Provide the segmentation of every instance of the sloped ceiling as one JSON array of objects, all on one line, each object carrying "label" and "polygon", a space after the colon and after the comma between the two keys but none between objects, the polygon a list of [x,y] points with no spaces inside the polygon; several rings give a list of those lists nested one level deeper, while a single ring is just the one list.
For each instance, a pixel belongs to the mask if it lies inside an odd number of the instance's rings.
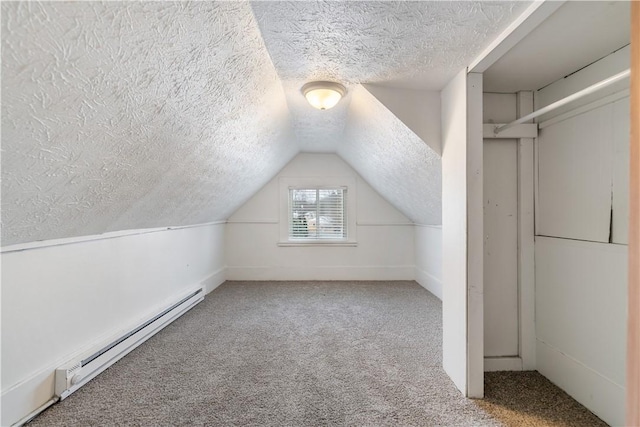
[{"label": "sloped ceiling", "polygon": [[2,245],[147,227],[194,224],[226,219],[239,205],[261,187],[299,151],[290,134],[289,116],[282,87],[269,57],[248,2],[130,2],[126,3],[70,2],[32,3],[2,3]]},{"label": "sloped ceiling", "polygon": [[407,127],[370,93],[363,86],[357,86],[353,91],[349,114],[349,119],[343,142],[338,150],[338,154],[357,171],[370,185],[414,222],[422,224],[441,224],[441,157]]},{"label": "sloped ceiling", "polygon": [[[186,225],[225,219],[282,168],[299,151],[338,152],[382,194],[416,222],[439,223],[439,158],[360,85],[367,82],[438,90],[526,7],[526,2],[198,2],[2,2],[2,245],[139,228]],[[319,79],[338,80],[348,87],[347,97],[333,110],[322,112],[307,106],[299,91],[303,83]]]},{"label": "sloped ceiling", "polygon": [[[411,131],[360,84],[371,83],[424,90],[440,90],[528,6],[528,2],[469,2],[425,1],[421,2],[339,1],[256,2],[252,6],[268,50],[285,89],[297,142],[303,151],[337,152],[384,197],[415,222],[425,224],[441,224],[441,162],[438,154]],[[307,82],[316,80],[339,81],[347,87],[348,95],[335,109],[319,112],[308,105],[299,90]]]}]

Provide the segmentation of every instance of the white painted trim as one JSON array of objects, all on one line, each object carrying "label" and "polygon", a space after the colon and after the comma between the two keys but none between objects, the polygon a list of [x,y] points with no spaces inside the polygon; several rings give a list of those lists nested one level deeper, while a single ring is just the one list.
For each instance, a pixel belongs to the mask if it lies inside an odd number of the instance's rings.
[{"label": "white painted trim", "polygon": [[419,227],[425,227],[429,228],[442,229],[442,225],[435,225],[423,224],[415,223],[414,226]]},{"label": "white painted trim", "polygon": [[274,220],[268,219],[266,220],[239,220],[227,221],[227,224],[277,224],[280,222],[276,219]]},{"label": "white painted trim", "polygon": [[401,222],[393,223],[376,223],[358,222],[357,221],[356,226],[370,227],[383,226],[413,226],[416,224],[412,223],[399,223]]},{"label": "white painted trim", "polygon": [[570,242],[578,247],[582,247],[578,245],[588,243],[592,243],[600,246],[599,250],[612,251],[616,251],[620,248],[624,248],[625,250],[630,246],[625,243],[614,243],[600,242],[596,240],[573,239],[569,237],[547,236],[543,234],[535,234],[536,241],[543,239],[556,240],[560,240],[564,242]]},{"label": "white painted trim", "polygon": [[[378,223],[368,222],[356,222],[356,226],[411,226],[418,225],[410,222],[382,222]],[[265,224],[270,225],[279,224],[279,220],[235,220],[233,221],[227,221],[226,224],[258,224],[256,225]]]},{"label": "white painted trim", "polygon": [[531,138],[536,138],[538,134],[538,124],[520,124],[509,128],[499,133],[496,133],[496,129],[505,125],[499,124],[483,124],[483,138],[488,139],[508,139]]},{"label": "white painted trim", "polygon": [[470,73],[482,73],[485,71],[545,20],[555,12],[565,1],[535,1],[492,42],[477,58],[473,60],[468,68]]},{"label": "white painted trim", "polygon": [[226,267],[223,267],[212,273],[200,282],[204,290],[205,295],[209,294],[219,286],[226,281]]},{"label": "white painted trim", "polygon": [[[535,195],[534,170],[535,163],[534,154],[534,139],[523,139],[518,140],[518,278],[519,352],[521,360],[521,369],[528,370],[534,370],[536,366],[535,304],[535,258],[534,235],[535,231],[534,204]],[[534,109],[533,92],[518,92],[517,96],[518,110],[518,116],[524,116]]]},{"label": "white painted trim", "polygon": [[293,267],[249,266],[236,267],[228,265],[226,275],[227,280],[245,280],[249,281],[272,280],[383,280],[415,280],[415,265],[399,266],[395,265],[389,266],[376,266],[321,266],[311,267],[307,266]]},{"label": "white painted trim", "polygon": [[542,374],[607,423],[614,426],[620,426],[625,425],[625,388],[568,355],[539,339],[537,339],[537,370]]},{"label": "white painted trim", "polygon": [[[539,191],[539,138],[534,138],[533,142],[534,156],[534,219],[534,240],[536,235],[537,236],[540,229],[540,216],[538,213],[540,212]],[[534,104],[535,102],[535,95],[534,97]]]},{"label": "white painted trim", "polygon": [[[529,114],[533,111],[534,107],[534,96],[532,91],[520,91],[516,93],[516,111],[517,117],[525,116]],[[527,123],[533,123],[533,120],[531,120]],[[531,136],[536,138],[537,135]]]},{"label": "white painted trim", "polygon": [[145,229],[125,230],[104,233],[99,235],[91,235],[30,242],[5,246],[0,248],[0,253],[5,253],[28,250],[36,249],[53,246],[59,246],[94,241],[145,234],[176,230],[225,224],[226,220],[183,226],[171,226]]},{"label": "white painted trim", "polygon": [[415,269],[415,281],[421,286],[438,298],[438,299],[442,301],[442,281],[434,276],[416,266]]},{"label": "white painted trim", "polygon": [[351,241],[342,242],[330,241],[323,241],[319,240],[317,241],[312,241],[298,242],[288,241],[278,242],[277,245],[279,247],[357,247],[359,243]]},{"label": "white painted trim", "polygon": [[442,271],[443,290],[442,311],[442,365],[445,372],[463,395],[467,394],[467,299],[466,254],[467,250],[466,237],[467,233],[466,180],[467,169],[466,165],[467,87],[467,70],[462,68],[441,92],[442,170]]},{"label": "white painted trim", "polygon": [[520,357],[512,356],[507,356],[505,357],[485,357],[484,362],[484,372],[509,371],[523,371],[523,362]]},{"label": "white painted trim", "polygon": [[587,112],[630,96],[630,89],[625,89],[590,103],[554,117],[545,121],[540,122],[538,125],[539,129],[545,128],[576,116]]},{"label": "white painted trim", "polygon": [[44,407],[54,396],[55,369],[60,365],[51,365],[17,384],[2,392],[1,398],[2,414],[2,418],[0,424],[4,426],[12,425],[23,419],[26,414],[31,414],[39,409]]},{"label": "white painted trim", "polygon": [[20,427],[34,419],[38,415],[51,406],[60,401],[60,397],[54,397],[46,402],[41,406],[24,417],[10,427]]},{"label": "white painted trim", "polygon": [[484,221],[483,180],[483,144],[482,129],[483,111],[482,74],[476,73],[467,73],[467,124],[466,187],[467,209],[466,215],[467,225],[467,272],[466,276],[467,292],[467,382],[466,397],[475,398],[484,398],[484,297],[483,293],[484,261],[484,234],[483,225]]}]

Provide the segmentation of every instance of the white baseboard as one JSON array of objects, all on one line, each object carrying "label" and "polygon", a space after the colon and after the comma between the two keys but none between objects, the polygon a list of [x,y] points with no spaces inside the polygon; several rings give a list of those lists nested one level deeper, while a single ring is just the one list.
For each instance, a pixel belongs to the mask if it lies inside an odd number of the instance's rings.
[{"label": "white baseboard", "polygon": [[523,363],[521,357],[510,356],[512,357],[484,357],[484,372],[507,371],[523,371]]},{"label": "white baseboard", "polygon": [[615,426],[625,425],[625,389],[592,369],[540,340],[537,340],[537,370],[555,384],[565,391],[580,403],[610,425]]},{"label": "white baseboard", "polygon": [[414,280],[414,265],[408,266],[327,266],[313,267],[307,266],[293,267],[289,266],[285,267],[256,266],[244,267],[227,267],[226,276],[226,280],[246,280],[250,281],[269,280],[379,280]]},{"label": "white baseboard", "polygon": [[415,279],[419,284],[441,300],[442,300],[442,284],[441,280],[421,269],[415,266]]},{"label": "white baseboard", "polygon": [[201,281],[201,283],[204,289],[205,295],[210,293],[223,283],[226,279],[226,269],[227,268],[223,267],[213,273],[205,279]]},{"label": "white baseboard", "polygon": [[7,390],[2,392],[1,401],[2,412],[1,415],[0,425],[4,426],[8,426],[12,425],[43,405],[54,396],[55,375],[54,371],[57,366],[41,371]]}]

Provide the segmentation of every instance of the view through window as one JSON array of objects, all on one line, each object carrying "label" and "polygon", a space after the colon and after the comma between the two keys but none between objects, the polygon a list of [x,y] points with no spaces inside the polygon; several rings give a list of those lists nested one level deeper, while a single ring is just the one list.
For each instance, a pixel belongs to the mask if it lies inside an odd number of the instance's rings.
[{"label": "view through window", "polygon": [[343,239],[347,237],[346,231],[345,208],[346,188],[328,188],[322,189],[316,188],[306,189],[290,188],[289,193],[289,238],[293,240],[298,239],[308,239],[312,240],[319,239]]}]

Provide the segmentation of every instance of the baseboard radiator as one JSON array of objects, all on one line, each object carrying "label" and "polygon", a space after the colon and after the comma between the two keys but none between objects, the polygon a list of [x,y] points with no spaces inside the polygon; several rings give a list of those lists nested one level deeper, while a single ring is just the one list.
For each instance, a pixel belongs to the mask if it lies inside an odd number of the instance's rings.
[{"label": "baseboard radiator", "polygon": [[60,400],[64,399],[151,337],[204,299],[204,290],[200,288],[169,307],[124,335],[84,358],[66,364],[57,369],[55,373],[55,394]]}]

